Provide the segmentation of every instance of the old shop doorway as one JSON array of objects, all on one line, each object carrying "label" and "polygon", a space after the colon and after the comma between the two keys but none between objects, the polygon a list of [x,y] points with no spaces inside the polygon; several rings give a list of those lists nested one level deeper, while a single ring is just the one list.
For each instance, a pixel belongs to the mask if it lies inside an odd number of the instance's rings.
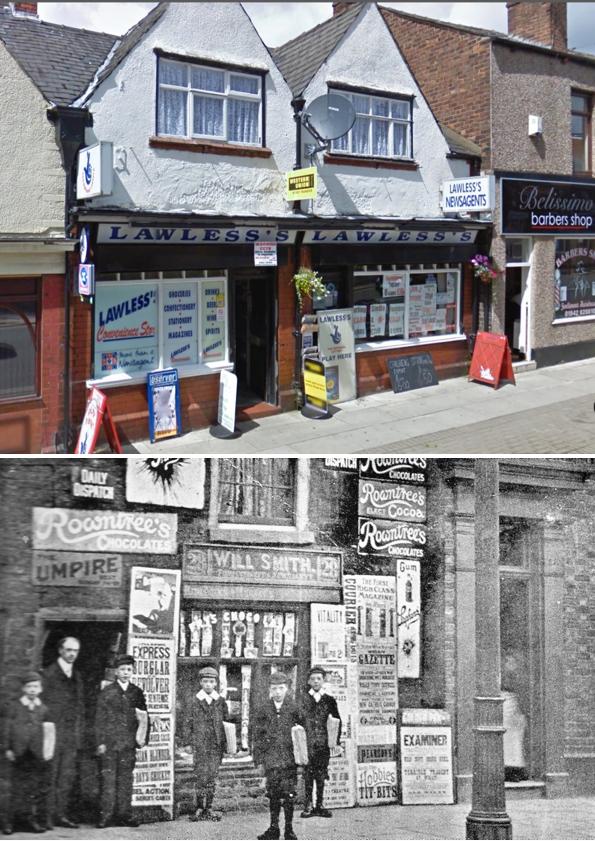
[{"label": "old shop doorway", "polygon": [[246,407],[262,402],[277,405],[277,363],[276,340],[277,314],[276,274],[275,269],[249,268],[245,269],[235,269],[230,272],[230,287],[232,312],[231,339],[231,352],[238,380],[237,405]]},{"label": "old shop doorway", "polygon": [[94,729],[96,704],[103,680],[110,676],[108,671],[113,665],[115,656],[124,650],[124,623],[117,621],[45,621],[42,652],[42,668],[49,666],[57,658],[57,646],[60,639],[66,636],[72,636],[80,639],[80,652],[75,665],[83,679],[85,716],[85,725],[82,742],[82,748],[79,754],[79,766],[72,793],[71,814],[87,819],[89,815],[95,815],[99,793],[98,762],[95,752],[96,747]]}]

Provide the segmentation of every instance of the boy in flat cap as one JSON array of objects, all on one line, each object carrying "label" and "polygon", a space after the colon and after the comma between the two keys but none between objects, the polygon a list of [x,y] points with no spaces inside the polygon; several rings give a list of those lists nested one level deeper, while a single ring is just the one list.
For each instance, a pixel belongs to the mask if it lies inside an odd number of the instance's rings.
[{"label": "boy in flat cap", "polygon": [[99,695],[96,714],[96,730],[97,752],[101,761],[101,784],[100,813],[97,826],[102,829],[111,821],[120,826],[138,826],[139,822],[132,814],[132,798],[133,772],[136,759],[136,748],[142,748],[148,741],[149,728],[145,697],[140,687],[130,682],[133,673],[134,659],[131,655],[121,655],[115,660],[116,680],[104,688]]},{"label": "boy in flat cap", "polygon": [[271,675],[270,684],[270,700],[255,715],[254,757],[256,764],[264,767],[267,783],[267,791],[270,801],[270,826],[258,839],[280,839],[279,817],[282,805],[284,810],[285,824],[284,839],[296,839],[292,824],[297,783],[297,767],[295,762],[292,735],[292,727],[297,724],[303,724],[302,716],[295,702],[287,696],[289,683],[288,676],[278,672]]},{"label": "boy in flat cap", "polygon": [[12,765],[12,776],[11,799],[8,818],[3,828],[4,834],[12,834],[14,818],[20,801],[22,816],[26,822],[26,829],[35,833],[41,833],[52,827],[48,807],[51,767],[55,741],[55,728],[49,708],[41,702],[42,682],[40,674],[32,672],[24,676],[22,682],[22,694],[11,706],[8,712],[6,757]]},{"label": "boy in flat cap", "polygon": [[[328,769],[330,758],[329,738],[327,726],[329,715],[338,720],[337,745],[339,744],[341,732],[341,720],[335,698],[324,691],[326,672],[322,666],[313,666],[309,673],[309,690],[303,699],[301,707],[306,729],[309,765],[305,768],[305,793],[306,803],[300,817],[308,818],[315,816],[328,818],[332,817],[332,813],[324,807],[324,790],[325,782],[328,778]],[[316,785],[316,805],[313,809],[313,797],[314,781]]]},{"label": "boy in flat cap", "polygon": [[191,816],[191,821],[219,821],[221,816],[211,811],[218,772],[226,746],[226,740],[223,722],[230,720],[226,701],[216,690],[218,679],[217,670],[211,666],[200,668],[199,675],[200,689],[192,701],[188,719],[189,740],[193,745],[194,767],[196,775],[197,801],[196,813]]}]

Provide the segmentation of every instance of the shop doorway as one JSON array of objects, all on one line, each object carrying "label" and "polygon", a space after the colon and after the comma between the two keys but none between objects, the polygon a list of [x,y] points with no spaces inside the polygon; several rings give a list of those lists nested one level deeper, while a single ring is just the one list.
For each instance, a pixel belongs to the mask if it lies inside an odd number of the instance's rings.
[{"label": "shop doorway", "polygon": [[530,241],[521,239],[508,239],[506,243],[505,302],[505,316],[504,321],[505,331],[514,361],[530,360],[532,352],[531,343],[530,265]]},{"label": "shop doorway", "polygon": [[504,737],[504,758],[506,781],[514,783],[541,779],[544,767],[543,752],[543,691],[542,634],[543,612],[541,608],[540,564],[539,559],[541,536],[537,527],[529,521],[518,518],[501,518],[500,612],[501,646],[501,687],[504,700],[503,716],[506,729]]},{"label": "shop doorway", "polygon": [[232,358],[238,378],[237,406],[249,406],[261,402],[277,405],[277,363],[276,340],[277,307],[276,292],[276,272],[272,269],[247,268],[230,271],[230,289],[233,315],[231,345]]},{"label": "shop doorway", "polygon": [[72,794],[71,814],[87,820],[96,813],[99,793],[98,761],[95,752],[96,747],[94,731],[95,715],[98,694],[117,653],[123,651],[124,623],[115,621],[109,622],[69,622],[47,621],[45,625],[41,660],[43,669],[54,662],[57,656],[57,646],[60,639],[66,636],[73,636],[80,640],[80,652],[76,662],[76,667],[82,677],[84,689],[85,723],[82,746],[79,756],[79,765]]}]

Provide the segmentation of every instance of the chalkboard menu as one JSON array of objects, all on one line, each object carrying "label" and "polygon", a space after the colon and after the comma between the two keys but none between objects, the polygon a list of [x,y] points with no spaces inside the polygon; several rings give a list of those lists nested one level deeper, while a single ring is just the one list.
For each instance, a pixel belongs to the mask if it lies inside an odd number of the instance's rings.
[{"label": "chalkboard menu", "polygon": [[429,351],[421,353],[396,357],[387,360],[388,369],[391,381],[392,388],[395,393],[416,389],[438,384],[435,368]]}]

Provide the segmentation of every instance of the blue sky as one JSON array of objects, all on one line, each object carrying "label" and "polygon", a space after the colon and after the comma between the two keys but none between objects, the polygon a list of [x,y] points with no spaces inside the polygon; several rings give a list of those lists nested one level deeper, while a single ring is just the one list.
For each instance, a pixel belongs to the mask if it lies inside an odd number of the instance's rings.
[{"label": "blue sky", "polygon": [[[148,12],[155,3],[147,2],[98,3],[88,2],[51,3],[43,2],[38,4],[40,17],[45,20],[121,35]],[[246,2],[245,6],[262,38],[268,46],[278,46],[331,16],[332,8],[331,2]],[[502,2],[462,2],[456,3],[388,2],[383,5],[454,23],[466,24],[506,32],[506,4]],[[595,53],[595,2],[568,3],[568,20],[569,46],[580,51]]]}]

